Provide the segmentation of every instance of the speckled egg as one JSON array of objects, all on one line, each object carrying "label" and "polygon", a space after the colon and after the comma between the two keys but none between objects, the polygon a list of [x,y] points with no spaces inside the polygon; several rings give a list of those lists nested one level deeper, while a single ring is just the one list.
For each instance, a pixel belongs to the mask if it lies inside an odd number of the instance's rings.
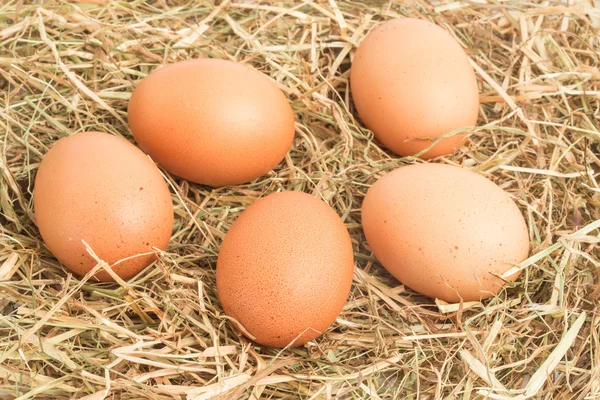
[{"label": "speckled egg", "polygon": [[[82,277],[98,264],[88,253],[82,241],[87,243],[101,260],[105,260],[124,281],[133,277],[156,259],[154,247],[163,250],[168,246],[173,224],[173,214],[171,197],[167,185],[155,164],[139,149],[124,139],[104,133],[87,132],[76,134],[58,141],[44,156],[36,176],[34,192],[34,203],[36,222],[46,245],[56,258],[73,272]],[[102,281],[114,280],[106,271],[100,270],[93,278]]]},{"label": "speckled egg", "polygon": [[276,347],[284,347],[288,345],[300,345],[321,335],[336,319],[348,297],[353,275],[353,251],[350,237],[341,219],[332,208],[322,201],[308,194],[297,192],[283,192],[272,194],[258,200],[245,210],[232,225],[223,242],[219,254],[216,273],[218,295],[225,313],[235,319],[260,344]]},{"label": "speckled egg", "polygon": [[239,184],[251,181],[267,173],[281,162],[289,150],[294,136],[294,116],[290,105],[282,91],[265,75],[248,66],[218,59],[196,59],[177,63],[159,68],[142,80],[133,91],[128,108],[128,117],[131,130],[140,147],[165,169],[174,174],[190,181],[212,186],[222,186]]},{"label": "speckled egg", "polygon": [[[383,145],[395,153],[404,156],[416,155],[431,146],[435,139],[454,131],[474,126],[477,120],[479,107],[477,80],[466,54],[458,42],[442,28],[425,20],[411,19],[400,19],[387,22],[377,27],[361,42],[353,60],[351,72],[351,90],[354,103],[361,119]],[[456,135],[442,139],[420,157],[427,159],[450,153],[462,145],[466,131]]]},{"label": "speckled egg", "polygon": [[[384,267],[403,284],[424,295],[452,302],[481,300],[497,294],[505,282],[497,277],[527,258],[529,250],[528,228],[519,209],[506,192],[485,177],[463,168],[438,164],[419,164],[399,168],[383,176],[368,191],[362,206],[362,222],[367,241],[374,254]],[[507,280],[517,279],[516,273]]]}]

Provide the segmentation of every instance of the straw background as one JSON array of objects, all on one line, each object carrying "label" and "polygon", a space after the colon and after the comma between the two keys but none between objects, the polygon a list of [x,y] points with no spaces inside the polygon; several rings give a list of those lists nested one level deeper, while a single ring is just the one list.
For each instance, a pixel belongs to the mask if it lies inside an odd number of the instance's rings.
[{"label": "straw background", "polygon": [[[4,0],[0,6],[0,394],[2,399],[280,399],[469,399],[473,398],[600,399],[600,263],[599,259],[600,197],[600,140],[598,121],[600,110],[600,4],[594,0],[570,1],[353,1],[320,0],[293,2],[159,0],[135,1],[89,0],[85,2]],[[127,101],[136,83],[160,64],[201,57],[216,57],[250,64],[273,79],[289,98],[296,114],[296,138],[287,158],[273,172],[249,184],[216,189],[194,185],[165,173],[171,187],[176,219],[171,245],[154,265],[126,284],[98,284],[70,275],[45,248],[34,222],[32,195],[35,173],[43,156],[58,139],[79,131],[102,131],[132,139],[126,120]],[[429,19],[446,29],[462,44],[475,66],[481,95],[480,118],[466,145],[454,154],[434,161],[471,169],[495,181],[513,197],[529,224],[532,251],[519,280],[486,303],[438,304],[403,287],[376,262],[360,228],[360,206],[367,189],[384,173],[416,160],[395,156],[379,147],[355,115],[348,83],[350,63],[359,41],[381,21],[404,17]],[[259,347],[233,331],[220,307],[215,290],[215,266],[220,243],[235,218],[257,198],[278,190],[303,190],[327,201],[345,221],[355,247],[356,269],[351,295],[341,315],[326,334],[302,347],[282,350]]]}]

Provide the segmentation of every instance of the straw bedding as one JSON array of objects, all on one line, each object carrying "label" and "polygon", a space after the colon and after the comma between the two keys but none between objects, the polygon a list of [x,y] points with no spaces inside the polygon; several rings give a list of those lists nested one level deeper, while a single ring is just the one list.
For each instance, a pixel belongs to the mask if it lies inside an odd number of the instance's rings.
[{"label": "straw bedding", "polygon": [[[600,399],[599,298],[600,158],[598,123],[600,104],[599,36],[600,10],[594,0],[517,2],[484,0],[438,2],[325,1],[279,2],[138,1],[36,2],[7,0],[0,7],[0,397],[7,399],[161,399],[266,398],[343,399],[359,398],[464,399],[477,398]],[[296,114],[296,137],[291,152],[276,170],[250,184],[215,189],[193,184],[164,173],[171,187],[176,221],[170,247],[151,268],[125,284],[97,284],[69,275],[46,249],[35,226],[32,205],[33,183],[41,158],[58,139],[78,131],[102,131],[132,139],[126,120],[127,101],[136,83],[159,65],[198,57],[216,57],[250,64],[273,79],[289,98]],[[347,85],[351,59],[360,40],[381,21],[405,16],[428,19],[450,31],[470,55],[479,81],[482,105],[478,126],[460,151],[434,162],[459,165],[485,175],[511,194],[527,219],[531,235],[532,257],[518,267],[524,269],[520,279],[486,303],[438,304],[398,284],[375,260],[360,228],[360,204],[367,190],[381,174],[416,160],[400,158],[380,148],[357,118]],[[302,347],[282,350],[259,347],[232,330],[215,294],[215,265],[220,243],[235,218],[257,198],[279,190],[305,191],[325,200],[341,215],[353,238],[356,266],[352,292],[341,315],[326,334]]]}]

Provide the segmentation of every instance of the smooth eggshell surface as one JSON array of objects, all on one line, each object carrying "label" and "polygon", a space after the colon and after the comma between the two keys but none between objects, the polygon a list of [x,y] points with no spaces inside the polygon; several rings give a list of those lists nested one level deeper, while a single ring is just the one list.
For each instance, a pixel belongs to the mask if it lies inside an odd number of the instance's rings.
[{"label": "smooth eggshell surface", "polygon": [[[474,72],[464,51],[454,38],[443,29],[427,21],[415,19],[401,19],[387,22],[374,29],[361,43],[353,60],[351,72],[351,87],[353,100],[361,119],[383,145],[397,154],[404,156],[414,155],[428,148],[436,138],[460,128],[474,126],[477,120],[479,105],[477,82]],[[441,140],[421,157],[426,159],[453,152],[464,142],[465,132]]]},{"label": "smooth eggshell surface", "polygon": [[176,63],[157,69],[141,81],[132,93],[128,108],[128,117],[131,130],[140,147],[169,172],[191,181],[212,186],[224,186],[244,183],[264,175],[280,163],[290,149],[294,134],[294,117],[290,104],[280,89],[263,74],[247,66],[228,61],[215,59],[199,59]]},{"label": "smooth eggshell surface", "polygon": [[[124,280],[130,279],[156,259],[154,254],[135,256],[144,253],[153,253],[152,247],[166,249],[171,234],[173,223],[172,201],[167,185],[158,169],[142,151],[124,139],[104,133],[88,132],[76,134],[58,141],[45,155],[37,173],[34,192],[34,205],[37,225],[47,246],[57,259],[76,274],[83,276],[98,264],[87,252],[82,241],[88,243],[99,258],[111,265],[127,257],[133,257],[113,266],[113,270]],[[94,276],[101,281],[112,281],[110,275],[102,270]]]},{"label": "smooth eggshell surface", "polygon": [[[450,302],[481,300],[497,294],[503,285],[503,281],[492,274],[501,275],[513,266],[527,258],[529,250],[528,230],[521,212],[506,192],[492,182],[477,173],[453,166],[437,164],[421,164],[399,168],[383,176],[368,191],[362,206],[362,223],[366,238],[374,254],[384,267],[403,284],[424,295]],[[518,278],[516,273],[509,280]]]},{"label": "smooth eggshell surface", "polygon": [[300,345],[320,335],[334,322],[347,300],[353,276],[353,251],[350,237],[342,221],[335,211],[322,201],[308,194],[297,192],[284,192],[272,194],[258,200],[243,212],[231,227],[224,240],[219,253],[216,273],[217,289],[220,301],[226,314],[236,319],[255,338],[256,342],[272,347],[284,347],[290,344]]}]

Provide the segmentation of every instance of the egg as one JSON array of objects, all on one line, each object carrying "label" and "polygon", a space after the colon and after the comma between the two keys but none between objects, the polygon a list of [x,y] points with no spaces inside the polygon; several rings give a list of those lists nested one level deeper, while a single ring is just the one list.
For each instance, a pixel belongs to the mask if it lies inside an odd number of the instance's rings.
[{"label": "egg", "polygon": [[[351,91],[355,106],[362,121],[385,147],[400,156],[413,156],[428,148],[437,139],[451,132],[476,125],[479,106],[477,80],[466,53],[455,39],[443,29],[428,21],[415,19],[401,19],[387,22],[374,29],[360,44],[352,62],[351,75]],[[463,144],[466,132],[441,139],[420,157],[427,159],[451,153]]]},{"label": "egg", "polygon": [[[98,264],[88,253],[83,242],[87,243],[99,258],[111,265],[115,273],[125,280],[133,277],[156,259],[154,247],[165,250],[169,241],[173,224],[173,214],[171,197],[166,183],[157,167],[141,150],[122,138],[99,132],[84,132],[58,140],[45,155],[37,172],[34,190],[34,207],[37,226],[47,247],[59,261],[76,274],[83,276]],[[112,277],[105,270],[100,270],[93,277],[101,281],[112,281]]]},{"label": "egg", "polygon": [[258,200],[245,210],[232,225],[223,242],[219,253],[216,272],[216,282],[219,299],[226,314],[233,318],[259,343],[267,346],[280,347],[291,345],[300,345],[321,335],[336,319],[348,297],[353,275],[353,249],[349,234],[340,218],[332,208],[322,201],[308,194],[297,192],[282,192],[271,194]]},{"label": "egg", "polygon": [[[402,283],[421,294],[451,302],[482,300],[498,293],[504,284],[503,280],[497,277],[527,258],[529,250],[528,228],[519,209],[506,192],[489,180],[474,172],[454,166],[438,164],[418,164],[397,169],[383,176],[368,190],[362,205],[362,224],[367,241],[375,256],[388,271]],[[508,278],[510,282],[518,277],[518,273]]]},{"label": "egg", "polygon": [[157,69],[141,81],[132,93],[128,108],[128,118],[131,130],[139,146],[166,170],[187,180],[215,187],[239,184],[251,181],[267,173],[280,163],[289,150],[294,136],[294,116],[290,104],[280,89],[263,74],[248,66],[218,59],[196,59],[173,64]]}]

